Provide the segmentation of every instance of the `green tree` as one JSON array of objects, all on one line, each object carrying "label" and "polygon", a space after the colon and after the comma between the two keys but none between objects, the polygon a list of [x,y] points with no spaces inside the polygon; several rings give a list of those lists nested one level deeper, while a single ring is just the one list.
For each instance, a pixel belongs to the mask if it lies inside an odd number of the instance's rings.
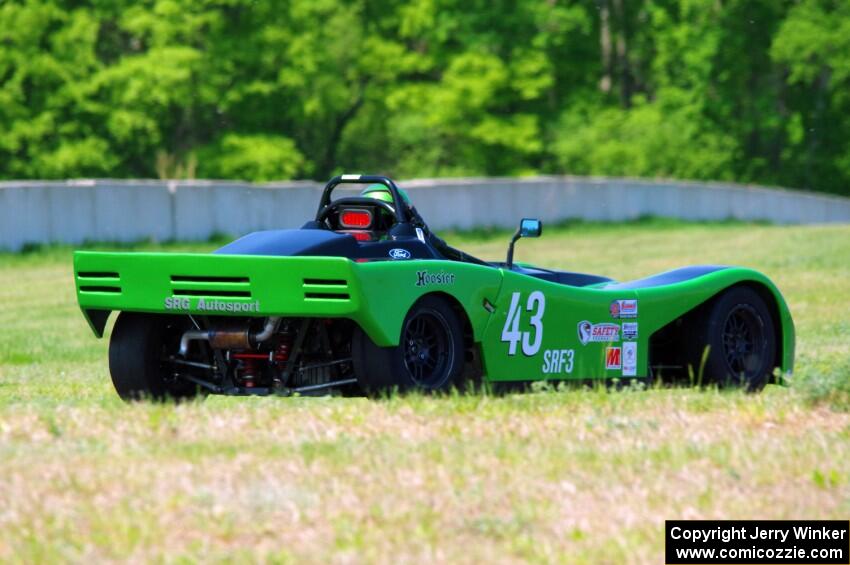
[{"label": "green tree", "polygon": [[716,179],[786,185],[850,194],[850,4],[841,0],[406,0],[7,0],[0,4],[0,178],[207,176],[267,180],[291,177],[323,178],[343,170],[369,170],[398,176],[580,174]]}]

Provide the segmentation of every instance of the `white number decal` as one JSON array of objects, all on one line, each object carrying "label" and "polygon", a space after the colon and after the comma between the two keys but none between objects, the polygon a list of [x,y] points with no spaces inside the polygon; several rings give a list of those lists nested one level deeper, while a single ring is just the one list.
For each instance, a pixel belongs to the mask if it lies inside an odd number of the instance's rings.
[{"label": "white number decal", "polygon": [[542,319],[545,308],[545,298],[542,292],[538,291],[534,291],[529,296],[526,309],[530,313],[534,307],[535,302],[537,306],[536,312],[531,316],[530,323],[534,328],[534,341],[530,343],[530,336],[529,332],[524,332],[522,346],[523,354],[527,356],[534,356],[539,350],[542,342],[543,334],[543,328]]},{"label": "white number decal", "polygon": [[534,338],[531,342],[531,332],[519,332],[520,314],[520,293],[515,291],[512,295],[507,317],[501,336],[501,341],[509,343],[508,356],[516,355],[517,343],[522,342],[522,351],[525,356],[532,356],[537,354],[541,346],[543,337],[543,325],[542,320],[545,309],[545,295],[539,291],[534,291],[529,296],[526,306],[526,312],[534,312],[529,322],[534,329]]},{"label": "white number decal", "polygon": [[520,316],[519,307],[520,292],[513,293],[506,322],[501,335],[501,341],[509,343],[509,355],[516,355],[517,344],[521,338],[521,334],[519,331],[519,320]]}]

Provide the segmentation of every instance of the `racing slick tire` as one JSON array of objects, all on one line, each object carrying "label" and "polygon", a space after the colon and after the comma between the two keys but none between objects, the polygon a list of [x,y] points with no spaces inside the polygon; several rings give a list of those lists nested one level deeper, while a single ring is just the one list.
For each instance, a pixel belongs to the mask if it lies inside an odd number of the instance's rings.
[{"label": "racing slick tire", "polygon": [[124,401],[150,400],[159,402],[188,400],[196,397],[200,394],[199,387],[191,382],[173,377],[164,360],[168,352],[176,352],[180,337],[188,325],[179,317],[123,312],[118,315],[109,344],[109,370],[115,390]]},{"label": "racing slick tire", "polygon": [[[777,349],[775,325],[767,305],[762,297],[754,289],[744,286],[738,286],[725,291],[710,303],[695,344],[698,348],[692,351],[691,356],[694,373],[698,375],[701,367],[705,382],[713,382],[721,386],[737,386],[752,392],[760,391],[768,382],[776,365]],[[703,353],[708,346],[708,354]]]},{"label": "racing slick tire", "polygon": [[354,370],[361,388],[368,394],[382,393],[390,390],[431,392],[446,391],[460,386],[465,362],[462,323],[454,309],[444,300],[436,296],[424,296],[411,307],[402,325],[401,338],[398,346],[385,348],[377,346],[358,326],[354,332],[352,347]]}]

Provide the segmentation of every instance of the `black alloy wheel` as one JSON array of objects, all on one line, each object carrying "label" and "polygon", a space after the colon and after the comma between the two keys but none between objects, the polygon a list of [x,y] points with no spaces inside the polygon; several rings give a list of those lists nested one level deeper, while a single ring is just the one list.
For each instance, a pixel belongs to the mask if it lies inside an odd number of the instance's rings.
[{"label": "black alloy wheel", "polygon": [[735,286],[723,292],[710,302],[704,316],[697,319],[697,330],[691,348],[690,363],[694,373],[701,383],[713,382],[722,386],[740,386],[751,392],[761,390],[770,379],[778,362],[779,343],[775,323],[765,300],[759,292],[748,286]]},{"label": "black alloy wheel", "polygon": [[398,347],[378,347],[361,328],[356,327],[352,341],[352,352],[354,371],[361,389],[370,394],[380,394],[393,389],[404,391],[416,390],[424,392],[446,391],[454,387],[463,388],[463,376],[465,361],[462,319],[446,298],[435,295],[426,295],[416,302],[410,309],[403,323]]},{"label": "black alloy wheel", "polygon": [[424,309],[417,312],[415,316],[409,319],[405,325],[402,343],[404,350],[404,365],[416,387],[430,390],[442,388],[450,376],[448,367],[455,355],[454,349],[454,343],[451,337],[451,330],[448,322],[439,311],[432,309]]},{"label": "black alloy wheel", "polygon": [[767,347],[767,341],[764,334],[764,322],[751,304],[738,304],[728,314],[724,326],[722,335],[724,356],[730,373],[750,378],[754,376],[753,372],[759,369],[760,365]]}]

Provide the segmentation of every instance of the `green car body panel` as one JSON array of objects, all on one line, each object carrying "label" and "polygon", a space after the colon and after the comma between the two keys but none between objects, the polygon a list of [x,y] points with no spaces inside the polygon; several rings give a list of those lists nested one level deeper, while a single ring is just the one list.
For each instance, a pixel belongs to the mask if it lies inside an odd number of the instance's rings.
[{"label": "green car body panel", "polygon": [[[512,381],[647,377],[650,337],[657,331],[729,287],[742,284],[756,287],[768,300],[781,336],[780,367],[785,374],[792,372],[795,341],[792,318],[783,297],[768,278],[754,270],[734,267],[720,268],[683,281],[634,288],[607,282],[582,287],[556,283],[504,268],[446,260],[417,259],[358,262],[344,257],[294,257],[169,253],[120,253],[79,251],[73,256],[78,303],[96,335],[102,336],[110,311],[227,316],[345,318],[355,321],[377,346],[398,346],[404,319],[413,304],[425,294],[439,293],[450,298],[465,313],[475,345],[479,346],[484,377],[491,381]],[[612,303],[622,302],[635,309],[621,317],[612,317]]]}]

